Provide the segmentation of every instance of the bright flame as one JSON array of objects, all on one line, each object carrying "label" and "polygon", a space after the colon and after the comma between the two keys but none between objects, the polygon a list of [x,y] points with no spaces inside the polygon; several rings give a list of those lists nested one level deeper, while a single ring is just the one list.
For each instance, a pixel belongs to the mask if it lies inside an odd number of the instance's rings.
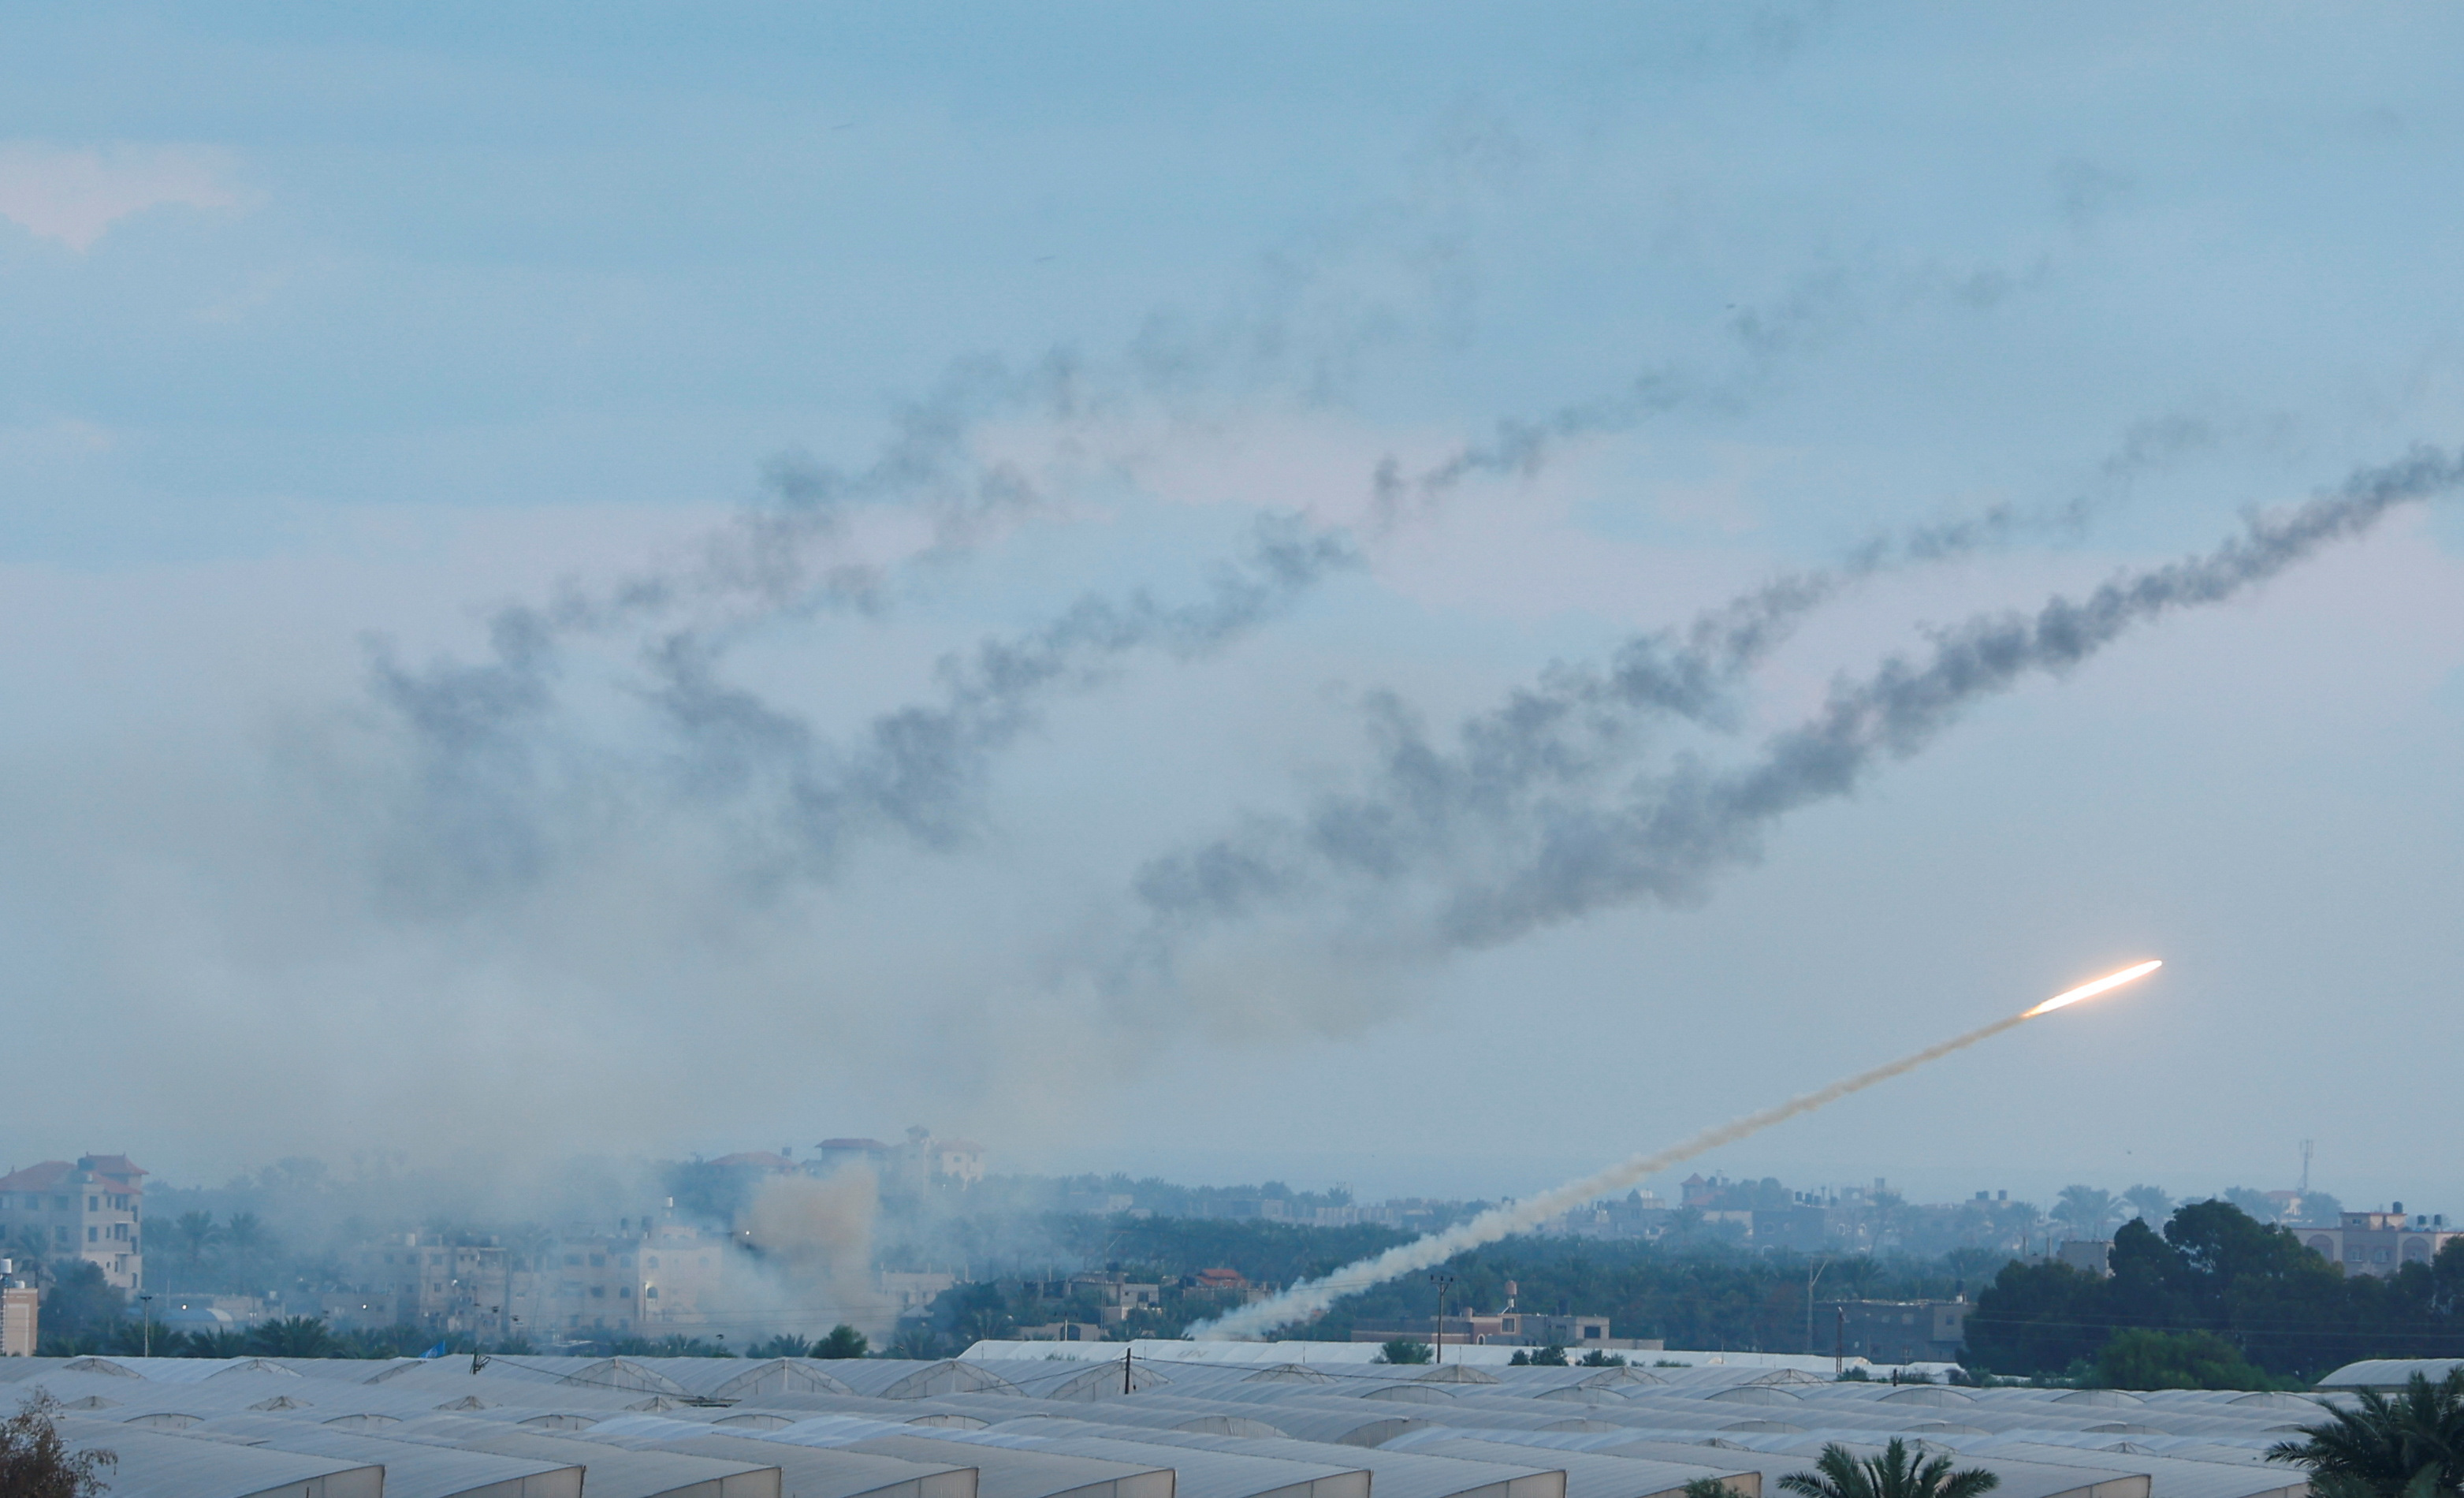
[{"label": "bright flame", "polygon": [[2033,1018],[2063,1007],[2108,991],[2151,973],[2163,965],[2162,959],[2152,959],[2122,970],[2054,997],[2024,1012],[2019,1018]]}]

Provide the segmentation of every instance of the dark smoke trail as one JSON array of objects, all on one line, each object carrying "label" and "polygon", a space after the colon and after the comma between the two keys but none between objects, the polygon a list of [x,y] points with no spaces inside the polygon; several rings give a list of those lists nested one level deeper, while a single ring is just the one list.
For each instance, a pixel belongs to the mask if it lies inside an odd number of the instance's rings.
[{"label": "dark smoke trail", "polygon": [[[1714,872],[1757,857],[1762,829],[1800,806],[1852,793],[1882,760],[1917,754],[1974,701],[2010,689],[2026,675],[2067,671],[2131,628],[2175,610],[2224,600],[2372,525],[2393,507],[2464,483],[2464,458],[2423,448],[2393,464],[2359,471],[2336,490],[2278,517],[2251,516],[2242,534],[2204,556],[2114,579],[2082,600],[2055,597],[2034,615],[1988,614],[1936,634],[1930,659],[1891,658],[1864,680],[1840,682],[1812,719],[1769,740],[1753,760],[1727,770],[1685,761],[1629,794],[1607,790],[1607,771],[1630,760],[1645,726],[1668,718],[1713,721],[1733,685],[1796,617],[1838,584],[1829,573],[1784,581],[1698,620],[1681,643],[1655,636],[1628,644],[1606,671],[1559,669],[1461,728],[1459,749],[1442,750],[1391,704],[1375,718],[1384,747],[1373,789],[1322,803],[1305,822],[1260,821],[1243,832],[1147,865],[1135,885],[1154,920],[1137,961],[1165,968],[1179,942],[1209,923],[1272,906],[1323,905],[1338,893],[1425,889],[1435,905],[1420,940],[1434,950],[1487,947],[1604,906],[1644,897],[1677,905],[1702,898]],[[1505,870],[1491,878],[1459,870],[1502,855]]]}]

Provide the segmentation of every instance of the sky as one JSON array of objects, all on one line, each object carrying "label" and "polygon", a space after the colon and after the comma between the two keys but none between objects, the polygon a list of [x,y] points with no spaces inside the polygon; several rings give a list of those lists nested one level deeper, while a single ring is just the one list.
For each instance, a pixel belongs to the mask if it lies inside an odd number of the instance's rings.
[{"label": "sky", "polygon": [[2180,1194],[2312,1180],[2347,1201],[2464,1210],[2464,1178],[2431,1129],[2464,1026],[2452,915],[2464,890],[2464,317],[2453,8],[1712,6],[1128,7],[75,7],[13,15],[0,95],[0,1008],[11,1033],[10,1157],[121,1151],[183,1180],[294,1155],[502,1159],[768,1148],[922,1125],[984,1141],[992,1169],[1093,1169],[1443,1196],[1525,1194],[1930,1044],[2144,956],[2168,964],[2139,991],[2048,1019],[1699,1162],[1807,1186],[1887,1179],[1923,1198],[2151,1181]]}]

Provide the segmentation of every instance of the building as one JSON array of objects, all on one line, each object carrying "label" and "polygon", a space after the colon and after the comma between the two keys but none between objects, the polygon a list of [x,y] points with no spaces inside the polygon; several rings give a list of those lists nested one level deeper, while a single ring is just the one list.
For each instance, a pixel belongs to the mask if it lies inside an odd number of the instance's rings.
[{"label": "building", "polygon": [[1070,1276],[1064,1292],[1070,1299],[1091,1299],[1097,1308],[1099,1324],[1106,1327],[1121,1326],[1133,1313],[1157,1311],[1161,1304],[1161,1284],[1133,1281],[1125,1273],[1116,1272],[1081,1272]]},{"label": "building", "polygon": [[[1957,1362],[1964,1340],[1965,1318],[1971,1307],[1965,1301],[1882,1301],[1856,1300],[1818,1303],[1815,1315],[1815,1353],[1829,1351],[1840,1356],[1861,1356],[1874,1363]],[[1827,1322],[1832,1346],[1822,1346]]]},{"label": "building", "polygon": [[142,1238],[143,1171],[122,1155],[87,1155],[74,1162],[47,1161],[0,1176],[0,1244],[33,1249],[56,1267],[71,1257],[99,1265],[109,1284],[125,1291],[143,1288]]},{"label": "building", "polygon": [[2111,1240],[2069,1240],[2060,1244],[2055,1253],[2055,1261],[2078,1271],[2099,1277],[2110,1276]]},{"label": "building", "polygon": [[820,1141],[815,1158],[804,1167],[808,1174],[825,1178],[851,1165],[870,1169],[885,1186],[903,1186],[913,1190],[936,1185],[969,1186],[981,1180],[984,1173],[982,1146],[970,1140],[938,1138],[923,1126],[908,1128],[904,1141],[893,1145],[870,1138],[844,1137]]},{"label": "building", "polygon": [[366,1326],[412,1325],[444,1333],[510,1335],[511,1255],[495,1240],[448,1235],[407,1233],[360,1246],[351,1257],[357,1291],[322,1297],[319,1308],[339,1325]]},{"label": "building", "polygon": [[30,1284],[14,1275],[12,1261],[0,1258],[0,1357],[30,1357],[35,1355],[38,1339],[39,1309],[39,1291]]},{"label": "building", "polygon": [[2447,1224],[2443,1215],[2408,1217],[2400,1201],[2387,1211],[2343,1212],[2334,1228],[2293,1228],[2301,1243],[2335,1264],[2345,1273],[2391,1277],[2404,1264],[2430,1264],[2448,1242],[2464,1235],[2464,1230]]},{"label": "building", "polygon": [[681,1223],[621,1219],[616,1234],[571,1232],[542,1248],[531,1272],[516,1276],[514,1302],[519,1318],[515,1331],[549,1341],[597,1337],[694,1335],[707,1329],[725,1264],[727,1240]]},{"label": "building", "polygon": [[1607,1316],[1581,1314],[1555,1315],[1507,1311],[1494,1313],[1473,1313],[1438,1318],[1419,1318],[1390,1322],[1356,1321],[1350,1337],[1355,1343],[1404,1339],[1428,1342],[1441,1335],[1446,1345],[1543,1347],[1554,1346],[1576,1350],[1661,1350],[1663,1339],[1620,1339],[1611,1336],[1611,1323]]},{"label": "building", "polygon": [[891,1307],[897,1318],[924,1312],[942,1292],[956,1287],[957,1276],[946,1271],[901,1271],[882,1270],[877,1275],[877,1286],[883,1300]]}]

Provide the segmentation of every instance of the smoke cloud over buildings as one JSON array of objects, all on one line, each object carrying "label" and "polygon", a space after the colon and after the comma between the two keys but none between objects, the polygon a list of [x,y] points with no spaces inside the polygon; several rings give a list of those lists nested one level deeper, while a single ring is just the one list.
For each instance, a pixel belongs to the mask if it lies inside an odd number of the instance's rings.
[{"label": "smoke cloud over buildings", "polygon": [[[1272,63],[1160,20],[1152,56],[1219,56],[1224,76],[1133,87],[1068,70],[1110,55],[1066,20],[1019,55],[780,41],[795,82],[755,87],[744,57],[609,42],[567,76],[483,37],[384,42],[351,67],[344,121],[282,102],[275,124],[191,97],[147,129],[211,150],[230,191],[140,205],[70,242],[0,222],[23,388],[0,393],[0,487],[18,500],[0,576],[0,983],[27,1070],[28,1155],[123,1149],[200,1179],[300,1153],[716,1155],[847,1116],[934,1117],[1028,1153],[1131,1133],[1164,1157],[1236,1135],[1363,1150],[1418,1096],[1401,1078],[1492,1048],[1623,1058],[1597,1085],[1641,1108],[1699,1109],[1717,1068],[1671,1068],[1681,1045],[1718,1051],[1705,1014],[1805,1024],[1818,1055],[1845,1023],[1805,994],[1880,928],[1870,857],[1961,876],[1898,901],[1907,945],[1942,933],[2177,948],[2190,929],[2213,936],[2196,971],[2257,989],[2311,1057],[2331,1051],[2287,951],[2227,978],[2250,911],[2289,948],[2299,933],[2413,931],[2445,908],[2457,585],[2454,348],[2443,269],[2413,247],[2448,242],[2448,202],[2418,190],[2453,155],[2444,77],[2323,77],[2318,32],[2191,46],[2135,20],[2042,33],[1809,20],[1766,46],[1755,24],[1627,16],[1582,44],[1431,24],[1416,65],[1375,72],[1343,26],[1312,19]],[[811,1181],[763,1203],[761,1234],[827,1300],[866,1250],[860,1204]],[[2139,786],[2176,817],[2178,867],[2114,871],[2070,843],[2072,822]],[[1424,1146],[1439,1155],[1554,1148],[1539,1115],[1445,1117]],[[146,31],[151,77],[226,77],[193,39]],[[2392,1012],[2438,976],[2410,958],[2365,965]],[[502,139],[473,131],[457,88],[527,102]],[[1938,98],[1930,81],[2041,69],[2048,87]],[[2110,86],[2109,137],[2046,101]],[[2199,98],[2115,57],[2197,58]],[[2013,725],[2074,713],[2096,756]],[[56,224],[37,183],[11,182],[0,211]],[[1280,1093],[1262,1120],[1223,1080],[1266,1074]]]}]

